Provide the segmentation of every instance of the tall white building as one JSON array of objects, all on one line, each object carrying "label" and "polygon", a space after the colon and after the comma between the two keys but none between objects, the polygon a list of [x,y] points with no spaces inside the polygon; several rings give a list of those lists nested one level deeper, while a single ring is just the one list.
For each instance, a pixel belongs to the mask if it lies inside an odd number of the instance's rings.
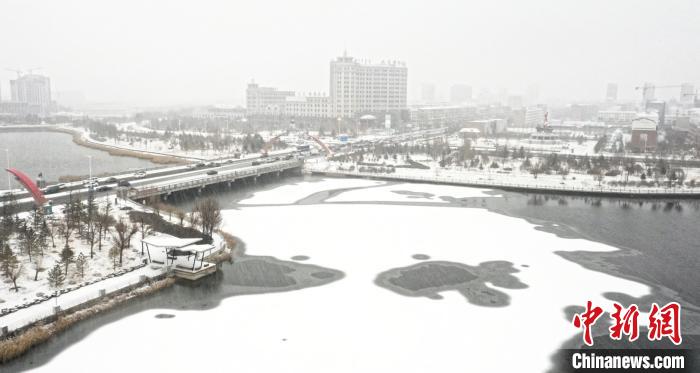
[{"label": "tall white building", "polygon": [[407,68],[405,63],[397,61],[384,61],[377,64],[361,62],[345,54],[330,62],[330,91],[331,109],[334,115],[340,118],[353,118],[366,113],[383,113],[400,110],[407,109]]},{"label": "tall white building", "polygon": [[689,83],[685,83],[681,85],[680,96],[680,101],[684,103],[691,103],[693,102],[695,97],[695,93],[693,84]]},{"label": "tall white building", "polygon": [[545,114],[546,112],[544,108],[537,106],[535,107],[526,107],[524,115],[524,126],[528,128],[532,128],[543,125],[545,118]]},{"label": "tall white building", "polygon": [[21,76],[14,80],[10,80],[11,92],[11,99],[15,102],[29,105],[39,112],[44,113],[48,112],[51,106],[51,96],[50,79],[45,76],[34,74],[29,74]]}]

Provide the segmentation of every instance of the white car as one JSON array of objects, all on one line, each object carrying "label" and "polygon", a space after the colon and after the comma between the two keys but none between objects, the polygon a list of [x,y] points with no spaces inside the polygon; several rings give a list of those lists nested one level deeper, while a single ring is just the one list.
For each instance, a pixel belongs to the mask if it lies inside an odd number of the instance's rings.
[{"label": "white car", "polygon": [[98,182],[98,178],[96,177],[91,177],[93,178],[86,179],[82,181],[82,185],[87,186],[89,184],[93,184],[93,183],[97,184]]},{"label": "white car", "polygon": [[146,176],[146,172],[143,171],[139,171],[135,173],[134,172],[134,176],[137,178],[142,179],[140,178],[145,178]]},{"label": "white car", "polygon": [[94,189],[98,187],[99,183],[95,180],[84,184],[84,186],[88,188],[89,189]]}]

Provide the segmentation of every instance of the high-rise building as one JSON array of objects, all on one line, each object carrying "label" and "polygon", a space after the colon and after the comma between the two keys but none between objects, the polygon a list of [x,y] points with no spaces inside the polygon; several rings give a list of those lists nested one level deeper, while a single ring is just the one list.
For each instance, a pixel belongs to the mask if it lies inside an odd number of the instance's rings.
[{"label": "high-rise building", "polygon": [[472,101],[472,89],[470,86],[462,84],[456,84],[451,87],[450,92],[450,102],[454,104],[461,104]]},{"label": "high-rise building", "polygon": [[606,93],[606,101],[610,102],[614,102],[617,101],[618,89],[618,85],[615,83],[609,83],[607,84]]},{"label": "high-rise building", "polygon": [[429,83],[423,83],[421,87],[421,101],[424,103],[431,103],[435,102],[436,94],[436,89],[435,84]]},{"label": "high-rise building", "polygon": [[246,92],[246,107],[248,115],[280,115],[284,114],[285,105],[288,97],[296,95],[293,91],[281,91],[276,88],[270,87],[262,87],[255,83],[249,83]]},{"label": "high-rise building", "polygon": [[403,110],[407,108],[407,68],[405,63],[397,61],[384,61],[377,64],[363,63],[345,54],[330,62],[330,92],[331,108],[334,115],[339,118],[353,118],[366,113],[385,113]]},{"label": "high-rise building", "polygon": [[26,104],[34,111],[41,113],[45,113],[49,111],[51,107],[51,96],[50,79],[45,76],[34,74],[27,74],[10,81],[11,91],[11,100],[18,103]]},{"label": "high-rise building", "polygon": [[695,97],[695,93],[693,84],[689,83],[685,83],[681,85],[680,96],[680,101],[683,103],[691,103],[693,102]]}]

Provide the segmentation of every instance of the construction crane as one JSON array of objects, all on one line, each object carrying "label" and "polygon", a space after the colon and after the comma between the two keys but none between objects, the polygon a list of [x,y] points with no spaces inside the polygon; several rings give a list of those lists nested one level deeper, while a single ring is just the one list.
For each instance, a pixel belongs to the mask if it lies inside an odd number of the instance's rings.
[{"label": "construction crane", "polygon": [[684,86],[682,85],[664,85],[658,86],[650,83],[646,83],[642,86],[639,86],[635,87],[635,90],[642,90],[642,95],[643,101],[647,96],[647,92],[650,90],[654,90],[658,88],[660,89],[671,88],[680,88]]}]

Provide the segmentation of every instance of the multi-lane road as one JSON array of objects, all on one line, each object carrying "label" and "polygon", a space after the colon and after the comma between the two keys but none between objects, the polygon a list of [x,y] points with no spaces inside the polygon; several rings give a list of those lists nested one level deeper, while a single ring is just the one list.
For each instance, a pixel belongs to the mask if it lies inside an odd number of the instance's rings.
[{"label": "multi-lane road", "polygon": [[[267,157],[256,155],[241,159],[227,158],[211,161],[171,167],[166,167],[147,171],[139,177],[137,172],[131,172],[98,179],[100,185],[92,191],[97,199],[115,193],[120,188],[119,183],[128,182],[129,187],[142,188],[152,185],[160,185],[185,179],[194,179],[229,172],[237,169],[254,166],[260,164],[270,164],[302,156],[297,151],[287,151],[272,153]],[[63,184],[59,192],[44,195],[54,206],[67,202],[72,198],[79,196],[83,199],[90,191],[82,181]],[[24,211],[32,209],[34,205],[34,200],[25,190],[19,193],[15,191],[14,196],[20,209]],[[0,207],[7,201],[7,197],[3,196]]]}]

